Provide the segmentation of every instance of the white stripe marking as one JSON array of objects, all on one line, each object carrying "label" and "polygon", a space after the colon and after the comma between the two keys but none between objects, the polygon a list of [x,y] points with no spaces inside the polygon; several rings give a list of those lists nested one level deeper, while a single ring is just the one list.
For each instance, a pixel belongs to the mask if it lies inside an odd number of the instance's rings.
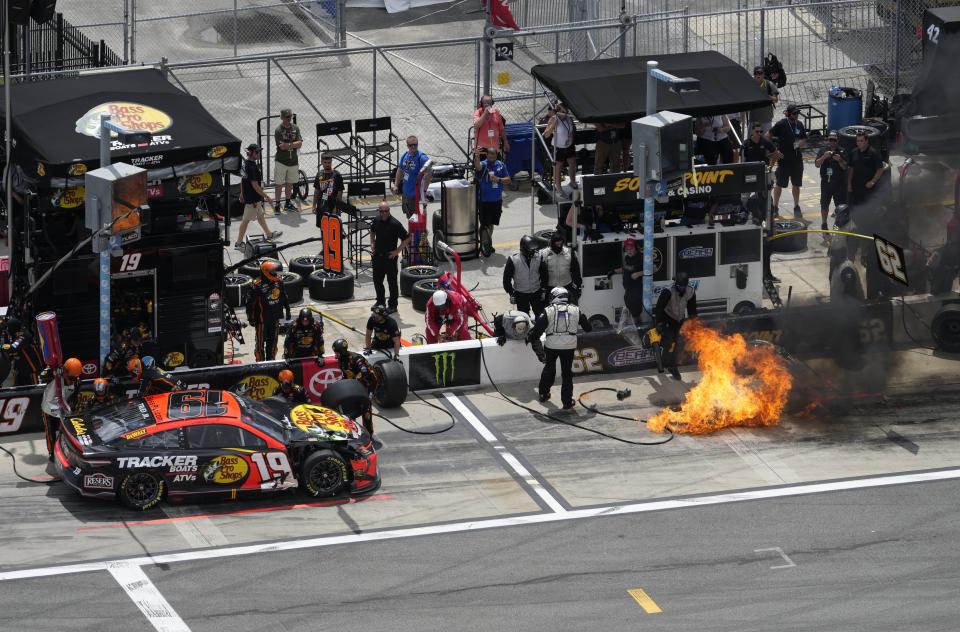
[{"label": "white stripe marking", "polygon": [[139,609],[158,632],[191,632],[189,628],[146,575],[140,566],[129,562],[119,561],[107,563],[107,569]]},{"label": "white stripe marking", "polygon": [[755,553],[771,551],[778,553],[788,564],[771,566],[771,570],[791,568],[796,567],[796,565],[784,552],[780,547],[774,547],[770,548],[755,549]]},{"label": "white stripe marking", "polygon": [[[466,532],[496,528],[540,524],[606,516],[617,516],[749,501],[917,483],[943,481],[960,479],[960,468],[940,471],[881,476],[873,478],[805,484],[787,487],[732,492],[689,498],[656,501],[573,510],[563,513],[546,513],[437,525],[430,525],[356,534],[352,534],[182,552],[120,560],[132,565],[146,565],[163,564],[251,555],[266,552],[287,551],[424,536]],[[100,561],[0,572],[0,581],[35,578],[105,570],[113,563]]]},{"label": "white stripe marking", "polygon": [[515,473],[521,477],[547,505],[553,512],[562,513],[568,512],[563,506],[522,464],[457,396],[450,393],[444,393],[444,396],[483,438],[494,447],[497,453]]},{"label": "white stripe marking", "polygon": [[[162,507],[163,512],[169,517],[173,518],[172,523],[189,545],[193,548],[205,548],[215,546],[225,546],[229,544],[228,540],[209,517],[192,517],[183,507]],[[188,516],[187,520],[177,519]]]}]

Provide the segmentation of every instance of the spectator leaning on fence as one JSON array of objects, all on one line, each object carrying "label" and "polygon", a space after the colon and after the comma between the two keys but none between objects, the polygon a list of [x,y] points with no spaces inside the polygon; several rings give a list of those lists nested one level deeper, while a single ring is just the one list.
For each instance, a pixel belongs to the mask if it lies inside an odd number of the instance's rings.
[{"label": "spectator leaning on fence", "polygon": [[502,142],[503,155],[510,151],[509,141],[505,134],[505,119],[494,104],[494,98],[490,95],[484,95],[473,115],[474,141],[474,169],[479,170],[482,159],[480,155],[486,148],[493,147],[500,149]]},{"label": "spectator leaning on fence", "polygon": [[274,211],[280,213],[281,189],[283,187],[284,210],[291,211],[297,210],[292,202],[293,186],[299,179],[298,152],[303,143],[299,127],[292,122],[293,112],[289,108],[281,110],[281,122],[276,129],[274,134],[277,147],[274,169],[275,192]]}]

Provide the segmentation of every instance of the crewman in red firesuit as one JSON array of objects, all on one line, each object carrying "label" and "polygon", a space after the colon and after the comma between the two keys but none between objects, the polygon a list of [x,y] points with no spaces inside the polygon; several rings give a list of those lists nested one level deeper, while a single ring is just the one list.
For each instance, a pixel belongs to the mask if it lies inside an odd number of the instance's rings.
[{"label": "crewman in red firesuit", "polygon": [[[442,341],[469,340],[470,338],[464,306],[464,298],[457,292],[438,289],[427,302],[425,319],[426,327],[426,338],[428,345]],[[441,336],[441,329],[446,325],[446,331]]]},{"label": "crewman in red firesuit", "polygon": [[[332,347],[344,379],[355,379],[365,386],[371,397],[375,394],[379,386],[379,379],[377,374],[363,355],[349,351],[347,341],[341,338],[334,341]],[[363,426],[372,437],[374,431],[372,411],[368,405],[362,415]]]},{"label": "crewman in red firesuit", "polygon": [[267,260],[260,264],[261,276],[251,284],[245,307],[248,320],[255,328],[255,361],[274,360],[276,355],[279,328],[278,323],[281,314],[285,312],[286,318],[290,320],[290,306],[279,272],[280,265],[278,261]]}]

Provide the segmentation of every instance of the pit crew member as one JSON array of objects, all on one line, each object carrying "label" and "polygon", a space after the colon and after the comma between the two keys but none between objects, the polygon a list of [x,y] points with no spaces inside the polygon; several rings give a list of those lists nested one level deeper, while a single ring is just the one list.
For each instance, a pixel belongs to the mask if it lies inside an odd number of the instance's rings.
[{"label": "pit crew member", "polygon": [[251,284],[246,303],[246,313],[248,320],[255,328],[255,361],[271,360],[275,359],[277,349],[278,321],[284,311],[287,319],[290,319],[290,306],[279,272],[279,265],[277,261],[267,260],[260,264],[261,276]]},{"label": "pit crew member", "polygon": [[542,371],[538,387],[539,401],[544,402],[550,399],[550,393],[556,377],[556,360],[560,359],[561,375],[561,402],[564,410],[574,409],[572,364],[577,345],[578,326],[587,332],[591,331],[591,327],[585,316],[576,305],[569,304],[569,293],[564,287],[556,287],[551,292],[551,303],[537,319],[534,327],[526,338],[528,342],[538,341],[542,333],[546,332],[545,346],[545,365]]},{"label": "pit crew member", "polygon": [[[443,341],[466,340],[470,339],[463,297],[457,292],[438,289],[427,302],[425,316],[425,331],[427,343],[431,344]],[[441,329],[446,325],[446,332],[441,335]]]},{"label": "pit crew member", "polygon": [[570,302],[577,304],[582,286],[581,268],[576,253],[566,246],[564,236],[559,230],[551,235],[550,246],[540,251],[542,259],[540,267],[541,285],[545,292],[550,292],[553,288],[562,287],[567,290]]},{"label": "pit crew member", "polygon": [[302,404],[310,403],[307,394],[303,387],[295,383],[293,372],[288,369],[282,369],[278,375],[278,386],[272,394],[273,397],[282,397],[291,403]]},{"label": "pit crew member", "polygon": [[392,350],[395,356],[399,355],[401,344],[401,333],[398,323],[390,316],[386,306],[377,303],[371,310],[371,315],[367,321],[364,344],[365,350]]},{"label": "pit crew member", "polygon": [[510,297],[510,302],[516,304],[517,310],[529,314],[531,310],[535,318],[544,311],[540,270],[542,256],[536,246],[536,240],[530,235],[524,235],[520,242],[520,249],[508,258],[505,265],[503,275],[503,285],[504,289]]},{"label": "pit crew member", "polygon": [[185,389],[185,385],[171,374],[157,366],[152,356],[145,356],[141,358],[133,358],[128,363],[127,368],[137,385],[136,397],[140,397]]},{"label": "pit crew member", "polygon": [[46,444],[48,455],[48,460],[52,461],[54,449],[60,429],[60,425],[65,418],[69,417],[76,406],[79,378],[82,372],[82,364],[79,359],[71,357],[66,360],[61,368],[51,372],[49,380],[43,392],[41,406]]},{"label": "pit crew member", "polygon": [[657,330],[660,335],[663,352],[663,364],[673,378],[680,381],[681,375],[676,364],[676,352],[681,326],[688,316],[692,318],[697,316],[696,291],[689,285],[689,275],[685,272],[681,271],[676,274],[673,285],[668,289],[661,291],[654,311],[655,322]]},{"label": "pit crew member", "polygon": [[[341,338],[334,341],[332,347],[344,379],[355,379],[365,386],[369,396],[373,397],[379,386],[379,378],[367,360],[360,354],[349,352],[348,344],[345,339]],[[368,405],[362,415],[363,426],[372,436],[374,432],[372,411],[370,406]]]},{"label": "pit crew member", "polygon": [[325,350],[323,336],[324,329],[322,317],[319,322],[315,320],[312,311],[308,308],[302,308],[295,323],[289,327],[284,344],[284,359],[289,359],[309,357],[318,357],[323,355]]}]

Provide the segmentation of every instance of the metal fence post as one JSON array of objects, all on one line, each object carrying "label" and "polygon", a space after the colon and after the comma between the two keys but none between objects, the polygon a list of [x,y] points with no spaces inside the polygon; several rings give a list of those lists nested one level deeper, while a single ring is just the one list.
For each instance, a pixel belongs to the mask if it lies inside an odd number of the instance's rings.
[{"label": "metal fence post", "polygon": [[493,41],[489,34],[492,28],[492,24],[490,12],[490,3],[486,3],[483,39],[483,62],[482,75],[483,89],[482,94],[490,94],[491,87],[492,69],[491,53]]},{"label": "metal fence post", "polygon": [[136,62],[136,0],[130,0],[130,37],[129,44],[130,48],[129,61],[132,64]]},{"label": "metal fence post", "polygon": [[760,55],[759,64],[763,66],[764,59],[766,55],[765,46],[765,33],[766,11],[766,1],[761,2],[760,11],[760,16],[759,49]]},{"label": "metal fence post", "polygon": [[902,6],[903,2],[896,2],[896,13],[894,22],[895,36],[894,59],[894,95],[898,94],[900,81],[901,45],[902,19]]},{"label": "metal fence post", "polygon": [[626,0],[621,0],[620,7],[619,48],[619,57],[622,58],[626,56],[626,38],[628,25],[627,24],[628,17],[626,11]]},{"label": "metal fence post", "polygon": [[239,32],[238,23],[238,0],[233,0],[233,52],[235,58],[238,54],[238,30]]},{"label": "metal fence post", "polygon": [[338,48],[346,48],[346,24],[345,20],[346,0],[337,0],[337,8],[336,25]]},{"label": "metal fence post", "polygon": [[[129,14],[130,8],[129,4],[130,0],[124,0],[123,13],[123,61],[124,65],[129,64]],[[62,14],[58,14],[58,30],[62,31]],[[58,39],[62,39],[62,35],[58,35]]]},{"label": "metal fence post", "polygon": [[372,118],[376,118],[377,114],[377,57],[378,51],[376,47],[372,51],[373,56],[372,73]]},{"label": "metal fence post", "polygon": [[[269,119],[267,119],[265,139],[264,143],[266,150],[262,155],[266,158],[264,161],[264,182],[271,181],[270,166],[270,162],[269,158],[271,154],[270,150],[270,146],[272,138],[269,127]],[[271,96],[271,70],[273,59],[269,57],[266,60],[266,116],[269,117],[272,110]]]},{"label": "metal fence post", "polygon": [[683,6],[683,52],[685,53],[689,52],[689,6]]}]

